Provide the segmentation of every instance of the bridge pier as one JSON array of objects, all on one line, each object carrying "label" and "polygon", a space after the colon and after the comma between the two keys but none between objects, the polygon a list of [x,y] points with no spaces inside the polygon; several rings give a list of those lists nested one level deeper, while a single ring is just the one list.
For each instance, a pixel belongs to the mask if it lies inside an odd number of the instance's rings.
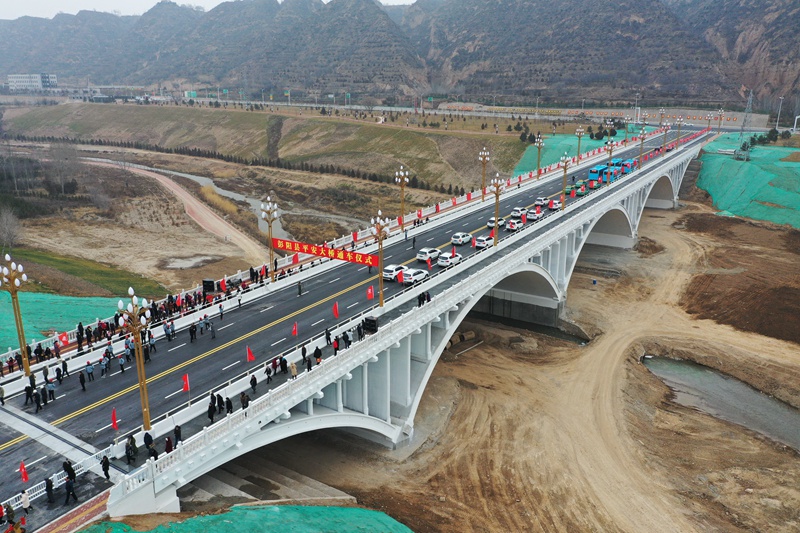
[{"label": "bridge pier", "polygon": [[549,298],[515,291],[498,289],[491,289],[473,307],[471,313],[482,315],[488,319],[497,318],[506,318],[532,324],[554,327],[558,327],[560,316],[565,306],[565,302],[556,298]]}]

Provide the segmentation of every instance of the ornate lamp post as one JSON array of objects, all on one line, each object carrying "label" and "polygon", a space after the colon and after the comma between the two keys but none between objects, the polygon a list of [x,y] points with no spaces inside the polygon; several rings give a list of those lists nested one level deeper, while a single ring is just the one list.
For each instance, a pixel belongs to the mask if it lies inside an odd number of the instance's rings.
[{"label": "ornate lamp post", "polygon": [[627,146],[628,140],[628,125],[630,121],[630,116],[625,116],[624,121],[625,135],[625,139],[624,141]]},{"label": "ornate lamp post", "polygon": [[665,110],[663,107],[659,109],[660,117],[659,127],[661,127],[663,125],[664,121]]},{"label": "ornate lamp post", "polygon": [[662,148],[662,157],[665,156],[666,152],[667,135],[669,130],[670,130],[671,124],[667,122],[663,124],[664,134],[664,136]]},{"label": "ornate lamp post", "polygon": [[261,215],[262,219],[266,221],[268,226],[268,234],[270,258],[270,263],[271,281],[274,282],[276,274],[274,255],[272,224],[278,219],[278,207],[276,202],[272,202],[270,196],[268,196],[266,204],[262,202],[260,207],[262,211]]},{"label": "ornate lamp post", "polygon": [[26,342],[19,303],[18,296],[18,291],[22,283],[27,281],[27,274],[25,274],[23,266],[12,261],[10,255],[6,253],[5,258],[7,265],[2,267],[2,276],[0,276],[0,287],[10,293],[18,337],[19,346],[23,364],[23,369],[26,376],[31,374],[26,346]]},{"label": "ornate lamp post", "polygon": [[561,163],[563,167],[563,180],[561,200],[561,210],[564,211],[566,202],[567,172],[570,160],[566,152],[560,159]]},{"label": "ornate lamp post", "polygon": [[496,173],[496,176],[490,181],[490,190],[495,196],[495,225],[493,229],[494,233],[494,240],[493,245],[497,246],[499,235],[499,226],[497,222],[499,218],[499,203],[501,195],[505,185],[505,181],[500,178],[499,173]]},{"label": "ornate lamp post", "polygon": [[138,299],[133,288],[129,288],[128,293],[132,300],[125,307],[123,301],[119,299],[118,308],[120,312],[119,323],[120,328],[126,329],[131,335],[134,341],[136,365],[143,419],[143,429],[148,432],[151,428],[149,402],[144,364],[142,332],[146,331],[151,316],[147,300],[143,298],[140,308]]},{"label": "ornate lamp post", "polygon": [[718,122],[718,136],[721,132],[721,127],[724,115],[724,111],[721,107],[717,112],[719,124]]},{"label": "ornate lamp post", "polygon": [[706,117],[705,117],[707,121],[707,131],[709,132],[711,131],[710,127],[710,123],[713,117],[711,113],[707,113]]},{"label": "ornate lamp post", "polygon": [[482,179],[481,184],[482,202],[485,201],[486,179],[486,167],[490,159],[489,155],[489,151],[484,147],[479,153],[479,160],[482,165]]},{"label": "ornate lamp post", "polygon": [[675,123],[676,123],[678,127],[678,131],[677,144],[676,149],[678,149],[680,144],[681,132],[681,127],[684,121],[684,120],[681,115],[676,119]]},{"label": "ornate lamp post", "polygon": [[395,172],[395,182],[399,185],[401,193],[401,216],[400,214],[401,231],[405,230],[404,229],[404,218],[405,214],[404,203],[404,193],[406,185],[409,183],[409,177],[408,179],[409,171],[404,169],[404,168],[401,164],[400,170]]},{"label": "ornate lamp post", "polygon": [[536,147],[538,151],[537,158],[537,180],[540,176],[541,162],[541,151],[545,144],[540,134],[538,134],[534,143],[533,143]]},{"label": "ornate lamp post", "polygon": [[[614,147],[613,140],[612,142],[609,134],[609,140],[606,145],[605,149],[608,153],[609,157],[608,158],[608,166],[610,169],[611,165]],[[613,127],[613,121],[609,120],[606,123],[606,125],[609,129],[610,134],[610,128]]]},{"label": "ornate lamp post", "polygon": [[575,135],[577,136],[578,140],[578,148],[577,146],[578,160],[582,159],[581,158],[581,152],[580,148],[581,144],[581,139],[584,134],[584,130],[580,125],[576,130]]},{"label": "ornate lamp post", "polygon": [[382,218],[382,214],[380,210],[378,211],[377,217],[371,219],[371,223],[370,232],[376,239],[378,243],[378,247],[379,263],[378,267],[379,289],[379,304],[382,309],[384,305],[383,276],[383,240],[389,236],[389,224],[390,222],[388,218]]},{"label": "ornate lamp post", "polygon": [[643,147],[646,136],[646,130],[643,126],[640,133],[640,152],[638,164],[639,168],[641,168],[643,163]]}]

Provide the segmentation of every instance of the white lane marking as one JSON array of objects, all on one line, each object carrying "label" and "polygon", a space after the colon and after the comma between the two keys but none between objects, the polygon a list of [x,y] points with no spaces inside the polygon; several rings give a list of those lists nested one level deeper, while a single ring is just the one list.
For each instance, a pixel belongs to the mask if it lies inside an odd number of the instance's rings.
[{"label": "white lane marking", "polygon": [[340,280],[340,278],[337,278],[328,282],[330,283],[328,284],[333,283]]},{"label": "white lane marking", "polygon": [[178,349],[186,345],[186,343],[184,343],[180,345],[168,350],[168,352],[170,352]]},{"label": "white lane marking", "polygon": [[367,268],[366,266],[358,269],[357,270],[357,271],[361,271],[366,269]]},{"label": "white lane marking", "polygon": [[428,239],[427,239],[426,243],[427,242],[433,241],[435,237],[432,237]]},{"label": "white lane marking", "polygon": [[56,396],[56,399],[60,399],[66,397],[66,394],[62,394],[64,395]]},{"label": "white lane marking", "polygon": [[[112,427],[112,424],[108,424],[108,425],[102,427],[95,431],[101,431],[108,428]],[[118,418],[117,423],[119,427],[119,424],[122,420],[123,419],[119,419]]]},{"label": "white lane marking", "polygon": [[167,399],[180,393],[183,392],[183,389],[181,389],[177,391],[166,396],[165,395],[165,399]]},{"label": "white lane marking", "polygon": [[406,248],[406,251],[412,250],[414,248],[412,247],[408,247],[410,248]]},{"label": "white lane marking", "polygon": [[230,323],[226,325],[219,328],[218,327],[218,331],[224,330],[225,329],[235,324],[236,323]]},{"label": "white lane marking", "polygon": [[286,338],[283,338],[278,341],[275,342],[270,345],[273,346],[273,347],[282,342],[286,340]]},{"label": "white lane marking", "polygon": [[[47,458],[47,456],[44,456],[31,462],[26,465],[26,469],[32,465],[43,460]],[[19,469],[17,469],[16,472],[19,472]]]},{"label": "white lane marking", "polygon": [[466,226],[470,225],[470,222],[468,222],[463,224],[462,223],[462,227],[466,227]]},{"label": "white lane marking", "polygon": [[226,370],[240,363],[242,361],[235,361],[235,362],[231,364],[224,367],[223,368],[222,370]]},{"label": "white lane marking", "polygon": [[359,304],[359,302],[354,302],[356,303],[349,305],[351,306],[347,306],[347,310],[348,309],[355,306]]},{"label": "white lane marking", "polygon": [[306,292],[301,292],[300,296],[299,294],[298,297],[304,295],[302,294],[307,294],[310,292],[308,291],[304,291]]},{"label": "white lane marking", "polygon": [[387,260],[391,258],[392,256],[393,258],[393,255],[389,255],[389,256],[384,257],[384,260]]},{"label": "white lane marking", "polygon": [[260,311],[258,312],[261,313],[268,311],[274,307],[275,306],[270,306],[270,307],[263,309]]},{"label": "white lane marking", "polygon": [[316,322],[311,325],[312,327],[317,325],[325,321],[325,319],[322,319]]}]

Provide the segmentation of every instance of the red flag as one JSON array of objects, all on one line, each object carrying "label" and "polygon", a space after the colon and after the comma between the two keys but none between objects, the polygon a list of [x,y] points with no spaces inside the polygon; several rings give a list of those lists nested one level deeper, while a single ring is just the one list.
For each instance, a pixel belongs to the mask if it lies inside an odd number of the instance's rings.
[{"label": "red flag", "polygon": [[576,193],[575,189],[572,189],[571,194],[570,192],[570,197],[574,198],[576,195]]},{"label": "red flag", "polygon": [[440,212],[440,204],[437,203],[435,206],[435,210],[437,214],[438,213]]},{"label": "red flag", "polygon": [[493,227],[492,230],[490,232],[489,236],[490,238],[494,238],[495,230]]},{"label": "red flag", "polygon": [[471,243],[471,247],[474,248],[476,247],[476,238],[473,236]]},{"label": "red flag", "polygon": [[251,362],[255,361],[255,357],[250,347],[248,346],[246,347],[247,357],[247,362]]},{"label": "red flag", "polygon": [[455,197],[454,196],[451,200],[453,206],[456,206],[457,205],[457,201]]},{"label": "red flag", "polygon": [[[23,526],[27,525],[26,524],[26,518],[24,515],[20,517],[20,524]],[[12,526],[10,526],[10,530],[12,530],[13,532],[14,527]]]},{"label": "red flag", "polygon": [[403,272],[402,270],[398,272],[397,279],[398,283],[401,283],[401,285],[404,281],[404,277]]},{"label": "red flag", "polygon": [[116,413],[116,407],[112,409],[111,419],[111,423],[112,427],[115,430],[119,430],[118,425]]},{"label": "red flag", "polygon": [[261,274],[262,277],[266,277],[267,273],[266,272],[266,264],[262,265]]},{"label": "red flag", "polygon": [[220,286],[222,292],[226,291],[226,283],[225,278],[222,278],[220,281]]},{"label": "red flag", "polygon": [[335,318],[339,318],[339,310],[338,301],[334,303],[333,308],[333,314]]},{"label": "red flag", "polygon": [[179,293],[175,301],[175,305],[178,307],[181,307],[182,301],[181,294]]},{"label": "red flag", "polygon": [[370,300],[374,299],[374,290],[373,286],[369,286],[367,289],[366,293],[367,295],[367,299]]},{"label": "red flag", "polygon": [[397,221],[398,219],[398,225],[402,225],[404,223],[403,220],[403,216],[398,216]]},{"label": "red flag", "polygon": [[297,336],[297,322],[294,322],[293,328],[292,330],[292,334],[293,336]]},{"label": "red flag", "polygon": [[472,200],[472,192],[468,192],[467,195],[467,200],[470,201]]},{"label": "red flag", "polygon": [[356,243],[358,239],[358,233],[357,231],[352,233],[353,243]]},{"label": "red flag", "polygon": [[541,207],[540,205],[536,205],[536,214],[541,214]]},{"label": "red flag", "polygon": [[68,335],[65,331],[64,333],[61,333],[58,337],[58,339],[62,346],[66,347],[69,343],[69,339]]},{"label": "red flag", "polygon": [[552,209],[554,204],[552,198],[549,202],[548,206],[551,210]]},{"label": "red flag", "polygon": [[523,224],[527,223],[527,217],[526,213],[523,213],[521,216],[521,220]]},{"label": "red flag", "polygon": [[20,464],[19,470],[21,474],[21,478],[23,482],[28,482],[29,480],[28,474],[26,468],[23,461]]},{"label": "red flag", "polygon": [[456,248],[457,247],[453,246],[452,251],[452,256],[454,257],[456,254]]},{"label": "red flag", "polygon": [[300,254],[296,253],[292,256],[292,264],[298,264],[299,262],[299,255]]},{"label": "red flag", "polygon": [[191,391],[190,390],[190,386],[188,373],[183,375],[183,387],[182,391],[187,392]]},{"label": "red flag", "polygon": [[422,209],[418,209],[417,212],[417,218],[420,219],[422,218]]}]

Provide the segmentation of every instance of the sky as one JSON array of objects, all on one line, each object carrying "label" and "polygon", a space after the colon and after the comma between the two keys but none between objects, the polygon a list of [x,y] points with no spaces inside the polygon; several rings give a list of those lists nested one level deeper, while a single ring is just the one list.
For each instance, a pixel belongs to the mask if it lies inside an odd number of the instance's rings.
[{"label": "sky", "polygon": [[[140,15],[154,6],[159,0],[0,0],[0,19],[12,20],[24,16],[51,18],[60,12],[74,14],[81,10],[93,10],[105,12],[115,12],[122,15]],[[220,4],[223,0],[175,0],[179,4],[186,4],[203,7],[207,11]],[[414,0],[382,0],[382,3],[388,5],[411,4]]]}]

